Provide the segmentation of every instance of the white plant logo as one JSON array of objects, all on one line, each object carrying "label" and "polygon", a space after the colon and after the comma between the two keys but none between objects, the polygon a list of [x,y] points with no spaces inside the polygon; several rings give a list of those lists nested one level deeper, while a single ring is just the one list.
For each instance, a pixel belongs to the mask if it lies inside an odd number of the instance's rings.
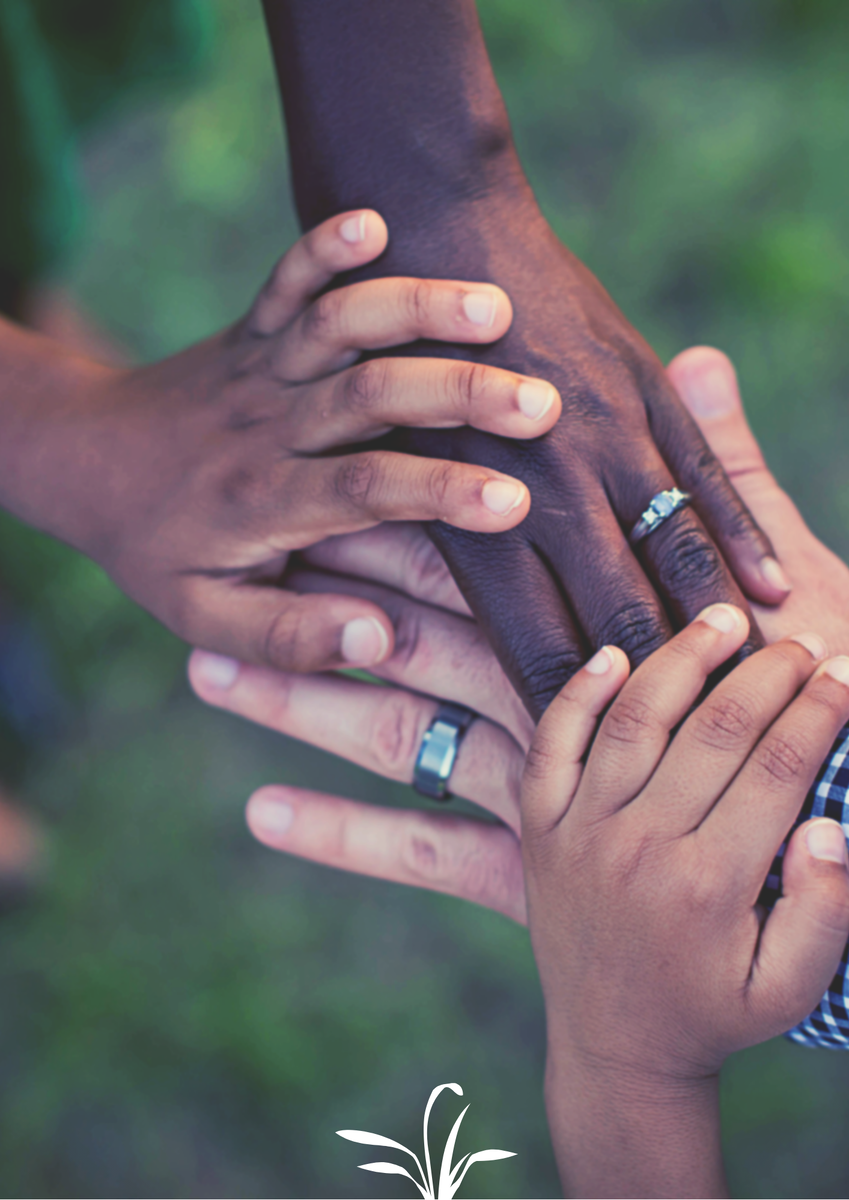
[{"label": "white plant logo", "polygon": [[338,1136],[357,1143],[400,1150],[411,1157],[414,1161],[421,1179],[421,1184],[403,1167],[396,1163],[380,1162],[361,1164],[360,1169],[377,1173],[402,1175],[411,1180],[421,1194],[423,1200],[453,1200],[469,1168],[476,1162],[497,1160],[515,1156],[514,1152],[491,1149],[465,1155],[452,1165],[455,1145],[461,1123],[470,1106],[466,1105],[452,1127],[444,1148],[437,1189],[435,1191],[428,1139],[428,1123],[431,1110],[437,1096],[445,1089],[451,1089],[457,1096],[463,1096],[462,1088],[454,1082],[434,1087],[426,1106],[423,1123],[423,1133],[425,1172],[417,1155],[397,1141],[376,1134],[355,1130],[337,1130]]}]

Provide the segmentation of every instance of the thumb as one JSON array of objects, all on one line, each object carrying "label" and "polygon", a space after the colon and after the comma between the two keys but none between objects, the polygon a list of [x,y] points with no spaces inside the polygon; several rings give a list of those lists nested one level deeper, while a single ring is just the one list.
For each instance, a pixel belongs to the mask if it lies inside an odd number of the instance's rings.
[{"label": "thumb", "polygon": [[753,978],[760,1010],[770,1009],[777,1022],[773,1032],[782,1032],[796,1024],[815,1008],[835,975],[849,934],[849,856],[844,833],[840,824],[827,818],[815,818],[799,827],[790,840],[784,858],[781,897],[765,923]]},{"label": "thumb", "polygon": [[732,480],[736,474],[759,472],[769,475],[763,456],[745,417],[734,367],[728,357],[719,350],[704,345],[685,350],[670,362],[667,372],[681,399]]}]

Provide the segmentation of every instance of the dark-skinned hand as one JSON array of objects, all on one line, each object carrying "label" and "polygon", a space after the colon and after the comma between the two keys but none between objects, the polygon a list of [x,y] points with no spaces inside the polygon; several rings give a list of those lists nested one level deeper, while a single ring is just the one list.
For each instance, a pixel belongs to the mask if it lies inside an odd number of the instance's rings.
[{"label": "dark-skinned hand", "polygon": [[[761,532],[673,390],[658,360],[589,271],[555,237],[536,204],[516,156],[504,108],[490,68],[472,0],[264,0],[284,100],[296,197],[302,221],[308,228],[335,210],[368,203],[385,214],[393,234],[387,252],[355,277],[448,275],[497,283],[510,295],[515,319],[504,337],[472,351],[420,342],[414,353],[456,355],[551,380],[563,398],[563,414],[551,433],[523,445],[477,430],[398,431],[391,444],[406,451],[490,466],[527,483],[533,499],[530,514],[518,527],[494,536],[433,525],[431,534],[530,711],[536,717],[592,649],[606,643],[622,647],[635,666],[706,606],[716,601],[776,603],[790,590],[767,537]],[[634,550],[627,535],[655,494],[676,484],[694,495],[693,505],[669,519]],[[742,653],[760,642],[755,625]]]}]

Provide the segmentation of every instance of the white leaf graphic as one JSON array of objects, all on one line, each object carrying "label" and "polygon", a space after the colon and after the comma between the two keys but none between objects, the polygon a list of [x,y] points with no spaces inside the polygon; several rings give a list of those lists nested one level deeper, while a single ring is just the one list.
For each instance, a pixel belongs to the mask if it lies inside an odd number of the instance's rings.
[{"label": "white leaf graphic", "polygon": [[366,1164],[360,1164],[359,1169],[386,1174],[400,1174],[412,1179],[412,1177],[407,1170],[398,1164],[383,1162],[377,1162]]},{"label": "white leaf graphic", "polygon": [[361,1169],[380,1174],[401,1175],[409,1179],[421,1194],[423,1200],[453,1200],[469,1169],[475,1162],[493,1161],[516,1156],[514,1152],[491,1149],[464,1155],[452,1167],[452,1159],[460,1127],[469,1106],[465,1107],[454,1123],[444,1148],[437,1191],[434,1185],[428,1135],[429,1116],[434,1102],[441,1092],[447,1089],[459,1096],[463,1095],[462,1088],[455,1083],[447,1083],[433,1089],[426,1105],[423,1124],[425,1169],[416,1154],[400,1143],[384,1136],[359,1130],[339,1130],[336,1135],[355,1143],[389,1148],[403,1152],[413,1159],[422,1181],[422,1185],[402,1166],[389,1162],[376,1162],[359,1165]]},{"label": "white leaf graphic", "polygon": [[515,1152],[507,1152],[496,1149],[491,1149],[474,1153],[470,1155],[461,1174],[453,1184],[453,1189],[452,1196],[458,1190],[466,1174],[473,1163],[477,1162],[498,1160],[516,1156]]},{"label": "white leaf graphic", "polygon": [[[422,1194],[424,1200],[428,1200],[432,1195],[432,1189],[427,1188],[428,1181],[419,1159],[416,1154],[400,1143],[384,1136],[356,1130],[336,1131],[337,1135],[347,1140],[361,1144],[384,1147],[399,1150],[411,1157],[415,1163],[422,1181],[426,1185],[423,1189],[415,1179],[400,1167],[391,1172],[407,1175]],[[362,1169],[375,1169],[372,1165]],[[382,1164],[386,1168],[390,1167],[390,1164]],[[383,1173],[391,1173],[387,1170]]]},{"label": "white leaf graphic", "polygon": [[439,1198],[445,1197],[450,1199],[453,1195],[453,1177],[452,1162],[456,1141],[461,1124],[470,1105],[466,1105],[456,1120],[446,1141],[442,1158],[437,1194]]},{"label": "white leaf graphic", "polygon": [[398,1142],[380,1135],[354,1130],[336,1131],[337,1135],[353,1142],[368,1145],[398,1149],[412,1155],[411,1151]]}]

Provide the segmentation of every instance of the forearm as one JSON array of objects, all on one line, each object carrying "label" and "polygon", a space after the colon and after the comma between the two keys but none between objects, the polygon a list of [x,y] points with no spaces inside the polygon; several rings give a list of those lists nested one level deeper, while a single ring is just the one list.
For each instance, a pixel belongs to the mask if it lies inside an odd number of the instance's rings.
[{"label": "forearm", "polygon": [[546,1074],[546,1103],[552,1142],[565,1195],[587,1197],[724,1197],[728,1195],[721,1154],[717,1076],[694,1082],[676,1082],[630,1078],[620,1069],[576,1064],[575,1058],[564,1049],[554,1053],[550,1048]]},{"label": "forearm", "polygon": [[463,262],[486,253],[469,224],[452,239],[450,214],[504,191],[533,203],[512,143],[506,112],[489,63],[473,0],[405,0],[404,4],[366,0],[265,0],[266,17],[286,114],[295,198],[302,222],[308,227],[338,211],[361,206],[377,207],[389,225],[392,268],[409,258],[411,270],[420,263],[432,274],[439,274],[458,253]]}]

